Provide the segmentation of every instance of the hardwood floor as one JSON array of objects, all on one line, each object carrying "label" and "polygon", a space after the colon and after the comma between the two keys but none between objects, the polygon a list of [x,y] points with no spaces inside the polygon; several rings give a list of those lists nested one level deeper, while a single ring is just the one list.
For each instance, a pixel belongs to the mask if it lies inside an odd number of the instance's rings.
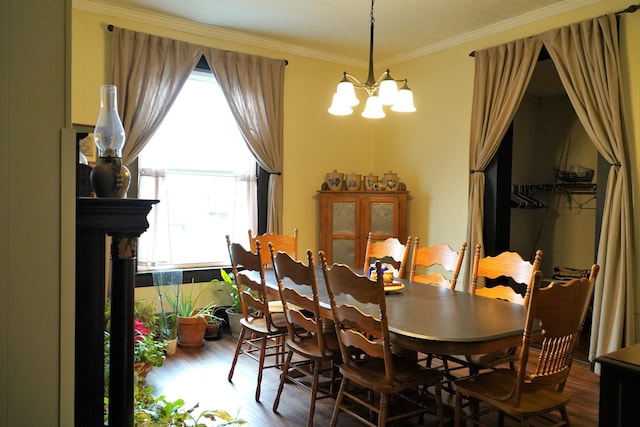
[{"label": "hardwood floor", "polygon": [[[226,381],[235,346],[235,342],[226,329],[220,339],[206,342],[204,347],[197,349],[178,349],[176,354],[169,356],[163,366],[152,368],[147,378],[147,383],[154,388],[154,395],[164,394],[169,400],[184,399],[189,407],[198,403],[200,409],[221,409],[237,415],[253,427],[274,426],[297,427],[306,425],[309,397],[309,392],[290,384],[285,385],[278,413],[272,412],[272,406],[278,385],[278,371],[271,369],[265,371],[262,386],[261,402],[256,402],[254,398],[257,370],[256,362],[246,357],[240,357],[232,383]],[[573,427],[590,427],[598,425],[599,377],[590,371],[588,362],[575,361],[566,390],[574,395],[568,409]],[[315,425],[321,427],[329,425],[334,403],[332,399],[319,400],[316,406]],[[341,414],[339,426],[354,426],[361,425]],[[395,426],[406,426],[419,424],[396,423]],[[520,425],[511,421],[507,421],[506,426]],[[447,402],[452,402],[451,398],[445,396]]]}]

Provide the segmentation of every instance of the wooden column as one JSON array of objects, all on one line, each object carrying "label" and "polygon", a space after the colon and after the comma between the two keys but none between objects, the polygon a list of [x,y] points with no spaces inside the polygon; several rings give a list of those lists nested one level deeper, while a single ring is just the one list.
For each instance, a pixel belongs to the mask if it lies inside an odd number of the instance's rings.
[{"label": "wooden column", "polygon": [[[104,368],[104,337],[105,277],[106,267],[111,267],[111,344],[109,398],[109,427],[133,426],[134,399],[133,394],[133,311],[137,239],[148,227],[147,216],[155,200],[92,198],[78,198],[76,209],[76,313],[75,344],[75,426],[103,426]],[[105,247],[107,235],[112,236],[111,253],[111,263],[105,266]]]}]

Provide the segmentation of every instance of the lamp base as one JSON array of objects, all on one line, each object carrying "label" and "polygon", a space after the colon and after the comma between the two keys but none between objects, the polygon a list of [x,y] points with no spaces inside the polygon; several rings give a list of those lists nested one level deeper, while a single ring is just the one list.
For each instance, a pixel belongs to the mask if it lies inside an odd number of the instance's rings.
[{"label": "lamp base", "polygon": [[124,198],[130,185],[131,179],[130,172],[126,166],[122,164],[122,159],[117,157],[101,157],[98,163],[92,170],[90,176],[90,180],[97,198]]}]

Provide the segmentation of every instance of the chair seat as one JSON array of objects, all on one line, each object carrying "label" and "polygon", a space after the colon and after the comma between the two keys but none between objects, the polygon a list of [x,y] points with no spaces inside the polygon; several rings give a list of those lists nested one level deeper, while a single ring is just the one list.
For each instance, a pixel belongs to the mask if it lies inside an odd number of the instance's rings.
[{"label": "chair seat", "polygon": [[301,337],[298,336],[295,340],[287,339],[286,344],[290,349],[299,354],[304,355],[309,358],[314,358],[318,359],[327,358],[327,359],[339,357],[339,345],[335,333],[324,333],[326,349],[324,355],[318,344],[318,340],[315,336]]},{"label": "chair seat", "polygon": [[518,359],[516,348],[510,348],[500,352],[495,352],[473,355],[469,355],[465,356],[467,362],[482,368],[492,367],[503,364],[516,362]]},{"label": "chair seat", "polygon": [[279,313],[284,312],[284,308],[281,300],[272,300],[268,302],[268,306],[271,313]]},{"label": "chair seat", "polygon": [[456,390],[474,398],[478,398],[510,415],[517,417],[529,417],[544,414],[566,405],[570,399],[570,394],[565,392],[559,392],[554,389],[525,390],[522,394],[520,404],[516,407],[511,401],[500,400],[500,398],[509,395],[516,380],[517,371],[509,369],[499,369],[475,375],[455,382]]},{"label": "chair seat", "polygon": [[284,313],[274,313],[272,316],[273,325],[269,328],[268,328],[264,317],[255,317],[241,318],[240,323],[242,326],[258,334],[269,335],[273,334],[276,335],[282,334],[286,326]]},{"label": "chair seat", "polygon": [[342,375],[354,381],[364,387],[369,388],[384,393],[397,393],[407,388],[427,384],[432,384],[441,380],[443,376],[441,372],[433,369],[426,368],[402,359],[394,359],[395,379],[390,382],[386,380],[384,360],[380,359],[372,359],[366,358],[362,362],[358,362],[356,369],[346,364],[340,366],[340,370]]}]

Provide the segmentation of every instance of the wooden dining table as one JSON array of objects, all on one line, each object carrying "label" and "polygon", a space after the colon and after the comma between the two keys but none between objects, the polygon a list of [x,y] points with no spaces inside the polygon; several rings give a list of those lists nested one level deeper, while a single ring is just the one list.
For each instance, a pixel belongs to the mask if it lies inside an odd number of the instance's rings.
[{"label": "wooden dining table", "polygon": [[[389,329],[394,346],[422,352],[448,355],[477,354],[490,352],[518,346],[521,342],[526,313],[525,307],[500,300],[472,295],[468,293],[402,279],[396,279],[393,281],[405,285],[403,290],[387,293],[386,303]],[[322,316],[332,319],[330,303],[321,267],[316,267],[316,275]],[[265,269],[265,277],[268,293],[279,299],[278,286],[273,269]],[[364,312],[373,314],[372,308],[352,300],[353,305],[357,306]],[[258,280],[258,272],[244,272]]]}]

